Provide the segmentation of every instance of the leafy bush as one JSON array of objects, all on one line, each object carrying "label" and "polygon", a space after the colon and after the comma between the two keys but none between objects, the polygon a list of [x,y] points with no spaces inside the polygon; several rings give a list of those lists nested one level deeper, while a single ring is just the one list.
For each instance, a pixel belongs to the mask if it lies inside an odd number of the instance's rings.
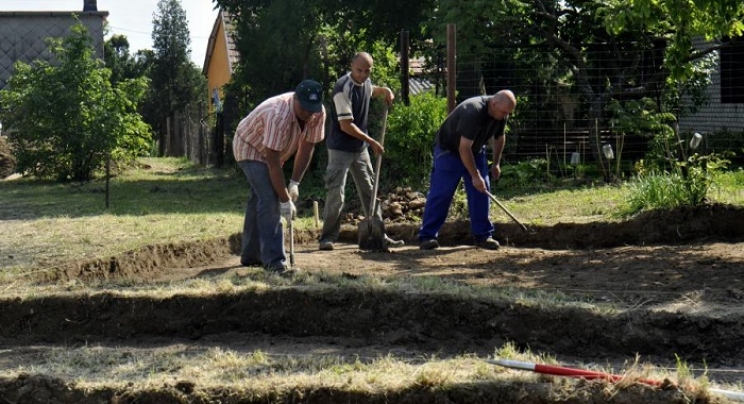
[{"label": "leafy bush", "polygon": [[59,63],[52,64],[38,61],[33,65],[16,62],[15,71],[9,82],[10,89],[0,93],[0,118],[9,130],[9,138],[17,159],[17,170],[39,177],[83,181],[91,179],[95,170],[102,168],[109,155],[117,160],[132,159],[148,149],[149,126],[144,123],[136,110],[138,101],[145,93],[147,83],[143,80],[122,81],[117,87],[110,86],[110,69],[102,68],[102,62],[94,57],[94,50],[86,29],[79,21],[64,40],[51,39],[51,51]]},{"label": "leafy bush", "polygon": [[381,174],[386,176],[387,184],[391,179],[399,186],[410,186],[415,189],[423,189],[428,187],[429,176],[432,166],[432,154],[435,134],[447,115],[446,99],[438,97],[432,94],[427,93],[411,97],[410,106],[399,103],[389,112],[384,158],[386,162]]},{"label": "leafy bush", "polygon": [[622,213],[629,215],[637,213],[645,209],[666,209],[684,206],[700,206],[708,201],[708,194],[713,186],[713,179],[716,174],[726,168],[729,163],[725,155],[710,154],[702,156],[696,153],[688,158],[687,162],[678,162],[674,171],[670,172],[664,172],[654,169],[643,171],[632,181],[627,184],[630,189],[627,209]]},{"label": "leafy bush", "polygon": [[547,168],[547,159],[536,158],[528,161],[524,161],[509,165],[502,165],[502,171],[499,183],[508,187],[524,187],[541,183],[545,179]]}]

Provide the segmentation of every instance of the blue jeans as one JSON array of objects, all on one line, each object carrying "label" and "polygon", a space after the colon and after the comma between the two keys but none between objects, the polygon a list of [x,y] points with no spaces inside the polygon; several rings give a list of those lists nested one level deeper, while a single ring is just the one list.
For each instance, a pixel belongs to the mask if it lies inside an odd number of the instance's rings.
[{"label": "blue jeans", "polygon": [[278,197],[271,183],[268,166],[262,162],[247,160],[237,162],[245,175],[250,187],[246,209],[242,237],[241,262],[255,262],[260,261],[265,268],[278,269],[286,267],[286,255],[284,245],[284,236]]},{"label": "blue jeans", "polygon": [[[357,152],[346,152],[328,149],[328,163],[325,175],[326,200],[324,205],[323,220],[323,226],[320,241],[329,241],[334,242],[338,240],[340,229],[342,212],[344,204],[346,179],[350,171],[365,215],[369,217],[370,205],[373,189],[374,173],[368,149]],[[382,221],[381,208],[378,202],[374,214],[376,218]]]},{"label": "blue jeans", "polygon": [[[473,185],[471,177],[461,160],[458,154],[444,151],[437,144],[434,149],[434,161],[431,173],[430,186],[425,205],[422,225],[419,230],[419,240],[424,241],[437,238],[448,214],[452,199],[461,179],[464,181],[473,238],[477,240],[483,240],[493,235],[494,227],[489,217],[490,201],[487,195],[477,190]],[[485,147],[473,157],[475,157],[476,168],[484,179],[490,192],[489,173]]]}]

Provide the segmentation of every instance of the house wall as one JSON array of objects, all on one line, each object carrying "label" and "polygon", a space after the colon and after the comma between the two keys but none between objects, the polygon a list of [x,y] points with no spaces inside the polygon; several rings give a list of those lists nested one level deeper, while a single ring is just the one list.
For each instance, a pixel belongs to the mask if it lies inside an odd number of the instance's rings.
[{"label": "house wall", "polygon": [[[716,132],[725,129],[736,132],[739,131],[744,131],[744,104],[721,103],[721,75],[719,70],[720,66],[720,57],[718,52],[715,52],[717,63],[716,69],[711,78],[712,83],[708,87],[706,92],[708,96],[709,100],[708,104],[700,108],[698,112],[693,115],[685,116],[680,117],[679,124],[680,132],[684,132],[691,133],[695,132],[706,133]],[[707,43],[702,40],[697,40],[693,43],[696,49],[704,49]]]},{"label": "house wall", "polygon": [[[71,12],[0,12],[0,90],[4,89],[13,72],[13,64],[17,61],[28,63],[38,59],[50,61],[51,56],[46,41],[49,37],[59,38],[67,36],[71,27],[76,23]],[[82,12],[76,13],[79,19],[87,28],[93,40],[93,45],[99,58],[103,57],[104,34],[103,28],[108,12]]]},{"label": "house wall", "polygon": [[224,102],[222,88],[225,84],[229,82],[232,73],[228,55],[228,47],[225,30],[224,20],[218,16],[219,20],[214,39],[214,45],[208,61],[206,70],[209,93],[208,95],[210,108],[213,112],[214,106],[212,103],[212,99],[215,89],[220,97]]}]

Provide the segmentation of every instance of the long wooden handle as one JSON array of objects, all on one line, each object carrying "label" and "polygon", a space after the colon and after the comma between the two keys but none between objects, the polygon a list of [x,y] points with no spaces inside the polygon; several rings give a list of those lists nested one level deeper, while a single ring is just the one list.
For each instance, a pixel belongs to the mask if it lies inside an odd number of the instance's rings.
[{"label": "long wooden handle", "polygon": [[490,192],[486,191],[486,193],[492,201],[496,204],[515,222],[520,225],[523,230],[523,231],[528,232],[528,230],[526,226],[522,223],[493,195]]},{"label": "long wooden handle", "polygon": [[[370,211],[368,213],[368,217],[373,217],[376,211],[376,207],[377,195],[380,173],[382,157],[382,154],[379,154],[376,161],[375,176],[373,187],[373,190],[369,207]],[[384,141],[386,130],[388,112],[389,106],[385,103],[383,114],[383,124],[379,142],[382,147],[384,145]]]}]

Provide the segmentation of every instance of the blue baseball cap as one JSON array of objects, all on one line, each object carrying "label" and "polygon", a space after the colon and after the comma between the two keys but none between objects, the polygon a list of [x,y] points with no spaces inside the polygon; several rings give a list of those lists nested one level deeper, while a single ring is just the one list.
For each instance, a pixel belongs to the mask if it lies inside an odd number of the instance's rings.
[{"label": "blue baseball cap", "polygon": [[296,87],[295,94],[299,100],[302,108],[305,110],[315,113],[322,111],[322,92],[323,92],[321,84],[313,80],[304,80]]}]

